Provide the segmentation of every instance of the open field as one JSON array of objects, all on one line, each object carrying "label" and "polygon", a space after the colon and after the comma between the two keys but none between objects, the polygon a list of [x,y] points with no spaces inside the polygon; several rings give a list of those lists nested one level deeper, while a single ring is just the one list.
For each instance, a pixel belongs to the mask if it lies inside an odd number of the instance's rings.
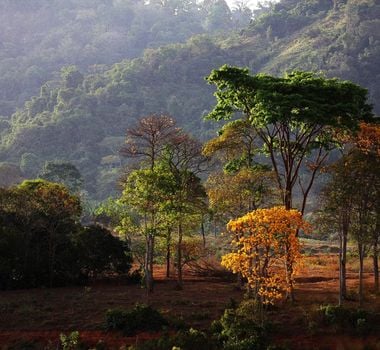
[{"label": "open field", "polygon": [[[59,343],[59,334],[79,330],[82,340],[93,347],[100,339],[111,349],[142,341],[158,334],[140,334],[136,337],[127,338],[116,332],[104,332],[104,316],[107,309],[114,308],[131,308],[136,302],[149,304],[163,313],[167,318],[176,319],[198,329],[206,329],[214,319],[219,318],[232,298],[238,302],[242,299],[244,292],[237,290],[234,283],[211,278],[199,277],[187,274],[183,291],[176,290],[174,279],[165,279],[163,268],[157,267],[155,291],[149,298],[139,285],[124,285],[116,280],[107,284],[101,283],[86,287],[78,287],[8,291],[0,292],[0,339],[1,349],[10,349],[13,344],[27,344],[29,340],[56,347]],[[380,334],[367,337],[355,337],[344,334],[335,334],[330,330],[313,329],[312,314],[321,304],[337,303],[338,283],[338,267],[336,254],[319,254],[315,256],[307,256],[297,278],[295,305],[285,302],[273,309],[268,316],[276,329],[276,341],[280,344],[285,344],[291,349],[380,349]],[[365,282],[366,290],[365,309],[380,312],[380,297],[372,291],[373,277],[370,271],[370,260],[366,264]],[[348,306],[357,307],[356,298],[357,277],[356,272],[356,260],[350,259],[348,269],[348,279],[349,293],[352,300],[347,302]]]}]

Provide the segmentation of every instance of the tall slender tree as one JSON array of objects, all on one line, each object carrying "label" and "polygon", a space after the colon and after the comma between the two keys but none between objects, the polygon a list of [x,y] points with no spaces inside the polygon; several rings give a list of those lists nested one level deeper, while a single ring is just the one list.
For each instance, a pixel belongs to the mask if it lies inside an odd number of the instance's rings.
[{"label": "tall slender tree", "polygon": [[207,159],[202,154],[202,147],[200,143],[188,135],[184,133],[168,144],[163,157],[163,163],[171,175],[173,180],[173,188],[171,204],[171,210],[175,218],[177,226],[177,259],[176,263],[177,267],[177,280],[178,288],[182,289],[183,285],[182,260],[182,255],[183,230],[186,217],[193,215],[206,207],[205,198],[206,200],[206,193],[198,175],[200,172],[204,171],[207,164]]},{"label": "tall slender tree", "polygon": [[[127,176],[127,185],[123,195],[138,188],[145,192],[144,203],[140,209],[143,208],[144,231],[146,243],[146,247],[144,267],[145,273],[145,280],[148,294],[153,291],[153,268],[154,246],[154,238],[157,231],[157,203],[161,200],[155,197],[155,192],[160,190],[154,186],[154,182],[158,181],[158,175],[155,168],[157,162],[162,152],[168,143],[173,141],[177,136],[180,130],[175,126],[175,120],[167,115],[162,115],[152,114],[139,120],[135,126],[128,129],[126,137],[126,143],[121,150],[121,154],[129,158],[139,158],[148,165],[149,171],[134,173],[134,177]],[[133,185],[131,182],[135,181],[145,183],[142,187],[137,187],[137,184]]]},{"label": "tall slender tree", "polygon": [[[357,246],[359,258],[359,302],[363,301],[363,261],[370,248],[373,248],[375,288],[378,288],[378,258],[377,254],[379,235],[378,231],[380,211],[379,203],[380,191],[380,160],[376,148],[376,139],[370,126],[362,123],[360,132],[355,138],[351,139],[353,147],[338,161],[330,168],[331,178],[323,192],[324,196],[323,215],[331,229],[335,230],[339,233],[340,241],[340,281],[339,304],[346,298],[346,260],[347,242],[349,235],[357,242]],[[376,125],[371,128],[376,129]]]}]

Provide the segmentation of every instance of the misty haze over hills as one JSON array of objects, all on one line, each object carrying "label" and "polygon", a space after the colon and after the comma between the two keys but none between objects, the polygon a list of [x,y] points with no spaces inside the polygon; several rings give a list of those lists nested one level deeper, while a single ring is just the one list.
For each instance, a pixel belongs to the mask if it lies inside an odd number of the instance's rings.
[{"label": "misty haze over hills", "polygon": [[212,70],[226,64],[249,67],[253,73],[266,72],[278,75],[291,70],[308,70],[351,80],[369,89],[375,111],[379,114],[380,84],[380,5],[374,0],[284,0],[260,10],[251,22],[252,12],[244,5],[231,11],[224,1],[206,1],[200,4],[189,1],[171,1],[147,4],[137,1],[116,0],[72,1],[20,1],[1,1],[0,9],[0,171],[16,179],[36,176],[46,161],[57,160],[70,162],[78,168],[85,180],[85,188],[92,198],[102,199],[116,192],[115,184],[119,176],[119,149],[123,142],[126,128],[139,117],[152,113],[168,113],[178,120],[179,125],[205,139],[214,134],[214,129],[202,119],[214,104],[213,89],[203,80]]}]

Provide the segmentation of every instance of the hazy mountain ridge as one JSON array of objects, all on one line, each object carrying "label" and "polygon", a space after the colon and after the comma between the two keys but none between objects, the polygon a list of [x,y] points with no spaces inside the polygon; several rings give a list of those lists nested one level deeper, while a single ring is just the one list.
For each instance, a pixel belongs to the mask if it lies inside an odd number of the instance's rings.
[{"label": "hazy mountain ridge", "polygon": [[15,107],[21,107],[25,100],[38,93],[39,86],[48,80],[57,79],[57,74],[62,66],[76,64],[83,72],[90,73],[93,65],[111,65],[126,58],[130,59],[141,56],[144,49],[162,46],[171,43],[184,42],[193,35],[240,28],[249,21],[250,11],[246,8],[231,12],[224,0],[203,2],[170,0],[145,2],[141,0],[32,0],[3,0],[0,4],[0,115],[7,116],[14,112]]},{"label": "hazy mountain ridge", "polygon": [[118,148],[122,143],[125,129],[133,120],[147,114],[164,112],[173,115],[184,127],[200,137],[207,138],[210,128],[202,119],[214,102],[211,88],[203,79],[211,70],[225,63],[250,67],[255,72],[261,71],[278,74],[292,69],[322,71],[328,76],[336,76],[354,81],[370,89],[373,102],[380,101],[380,68],[377,63],[380,56],[380,5],[370,0],[329,1],[325,0],[284,0],[269,9],[240,34],[218,39],[203,35],[194,37],[184,44],[176,44],[156,49],[146,50],[143,57],[118,63],[108,70],[101,68],[83,76],[76,68],[63,70],[59,79],[42,87],[39,95],[27,102],[24,108],[13,115],[12,120],[3,133],[2,160],[22,164],[25,168],[31,153],[34,162],[42,165],[45,160],[64,159],[76,165],[85,177],[88,191],[100,198],[107,196],[114,188],[118,170],[109,166],[105,159],[110,156],[118,157]]}]

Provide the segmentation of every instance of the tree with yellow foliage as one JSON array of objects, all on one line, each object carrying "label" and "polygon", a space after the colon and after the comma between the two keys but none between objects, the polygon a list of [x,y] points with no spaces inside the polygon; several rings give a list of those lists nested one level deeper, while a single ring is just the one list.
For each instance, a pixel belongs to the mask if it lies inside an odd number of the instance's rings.
[{"label": "tree with yellow foliage", "polygon": [[233,272],[242,274],[247,280],[248,287],[254,292],[255,298],[260,306],[272,304],[277,300],[281,299],[285,293],[292,297],[295,270],[301,258],[299,241],[297,235],[298,230],[309,231],[309,226],[302,218],[302,214],[297,210],[288,210],[280,206],[267,209],[258,209],[228,223],[227,228],[234,236],[232,243],[234,251],[222,257],[222,265]]}]

